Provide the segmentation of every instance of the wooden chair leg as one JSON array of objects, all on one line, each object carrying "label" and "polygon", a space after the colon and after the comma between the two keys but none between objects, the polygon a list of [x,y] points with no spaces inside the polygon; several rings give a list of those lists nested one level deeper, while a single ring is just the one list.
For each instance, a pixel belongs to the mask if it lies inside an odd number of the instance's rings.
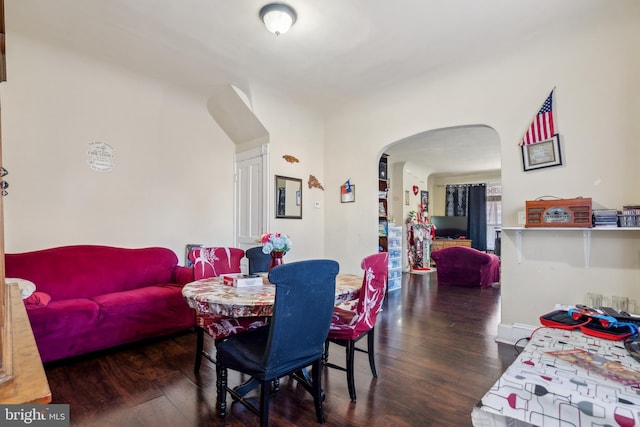
[{"label": "wooden chair leg", "polygon": [[367,332],[367,350],[369,361],[370,366],[373,377],[377,377],[377,373],[375,365],[374,341],[374,328]]},{"label": "wooden chair leg", "polygon": [[322,363],[325,364],[328,362],[329,353],[329,349],[330,341],[327,339],[324,344],[324,350],[322,356]]},{"label": "wooden chair leg", "polygon": [[216,386],[217,390],[218,402],[219,413],[220,417],[224,418],[226,414],[226,404],[227,382],[227,369],[219,365],[221,364],[216,364]]},{"label": "wooden chair leg", "polygon": [[346,347],[347,379],[349,394],[352,401],[356,402],[356,396],[354,374],[355,345],[355,343],[353,340],[348,340]]},{"label": "wooden chair leg", "polygon": [[204,330],[200,327],[196,327],[197,342],[196,343],[196,355],[194,367],[194,373],[198,373],[201,365],[203,348],[204,344]]},{"label": "wooden chair leg", "polygon": [[268,427],[269,407],[269,402],[270,388],[272,381],[261,381],[260,400],[260,423],[261,427]]},{"label": "wooden chair leg", "polygon": [[320,375],[321,359],[313,362],[312,369],[311,378],[312,384],[312,391],[317,419],[320,424],[325,424],[325,419],[323,409],[323,393],[321,385],[321,373]]}]

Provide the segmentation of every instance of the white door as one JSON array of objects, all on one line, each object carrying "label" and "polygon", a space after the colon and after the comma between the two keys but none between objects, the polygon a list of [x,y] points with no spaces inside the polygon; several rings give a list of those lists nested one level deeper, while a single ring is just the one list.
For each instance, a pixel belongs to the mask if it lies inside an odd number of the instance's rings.
[{"label": "white door", "polygon": [[246,249],[257,245],[256,241],[268,228],[268,143],[258,148],[236,154],[235,199],[235,243],[238,248]]}]

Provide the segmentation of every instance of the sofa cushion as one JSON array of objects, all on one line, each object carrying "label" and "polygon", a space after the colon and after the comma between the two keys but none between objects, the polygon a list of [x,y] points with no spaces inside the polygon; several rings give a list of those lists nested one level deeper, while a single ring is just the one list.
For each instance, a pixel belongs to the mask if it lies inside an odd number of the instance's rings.
[{"label": "sofa cushion", "polygon": [[193,310],[186,304],[182,295],[182,288],[171,284],[152,286],[126,291],[97,296],[93,300],[100,308],[100,327],[106,330],[114,327],[118,329],[108,333],[115,334],[122,334],[121,339],[131,341],[131,337],[143,338],[147,336],[157,335],[159,331],[169,332],[182,329],[186,329],[193,326],[195,321]]},{"label": "sofa cushion", "polygon": [[41,308],[47,306],[51,300],[51,296],[43,292],[36,291],[32,293],[28,298],[23,299],[25,306],[28,310]]},{"label": "sofa cushion", "polygon": [[35,336],[58,336],[61,341],[68,340],[68,337],[79,335],[87,332],[95,328],[98,320],[100,310],[98,304],[88,299],[69,299],[58,301],[52,301],[45,307],[33,310],[29,310],[29,319]]},{"label": "sofa cushion", "polygon": [[68,299],[85,298],[157,284],[171,282],[179,259],[171,249],[155,247],[151,248],[131,249],[92,245],[77,245],[53,248],[30,252],[5,255],[5,264],[6,276],[22,278],[36,283],[37,290],[49,294],[54,301]]}]

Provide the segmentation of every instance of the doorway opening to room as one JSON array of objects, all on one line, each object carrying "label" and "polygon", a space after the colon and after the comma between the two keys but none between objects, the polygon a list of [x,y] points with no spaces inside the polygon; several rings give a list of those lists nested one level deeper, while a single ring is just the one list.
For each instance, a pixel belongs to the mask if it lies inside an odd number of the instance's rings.
[{"label": "doorway opening to room", "polygon": [[[424,211],[429,218],[447,216],[446,205],[446,185],[474,184],[481,183],[486,187],[486,194],[482,195],[482,210],[486,212],[486,220],[481,233],[475,236],[476,244],[482,251],[492,253],[496,252],[496,237],[501,227],[501,152],[499,136],[495,130],[486,125],[466,125],[425,131],[395,142],[384,148],[387,164],[389,185],[388,189],[386,211],[389,221],[403,227],[403,253],[407,253],[407,221],[418,212]],[[409,262],[406,255],[403,260],[403,272],[409,272]]]}]

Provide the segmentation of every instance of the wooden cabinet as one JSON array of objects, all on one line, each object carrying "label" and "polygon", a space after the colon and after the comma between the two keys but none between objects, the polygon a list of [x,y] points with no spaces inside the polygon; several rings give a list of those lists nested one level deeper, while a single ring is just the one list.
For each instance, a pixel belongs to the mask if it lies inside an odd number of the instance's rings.
[{"label": "wooden cabinet", "polygon": [[438,250],[453,246],[460,246],[471,247],[472,240],[460,239],[434,239],[431,244],[431,252],[434,252]]},{"label": "wooden cabinet", "polygon": [[5,337],[4,345],[10,344],[6,341],[11,340],[11,350],[13,354],[10,379],[0,385],[0,404],[44,404],[52,402],[52,397],[48,382],[22,298],[17,284],[4,285],[6,289],[5,302],[5,309],[9,313],[9,323],[10,333]]}]

